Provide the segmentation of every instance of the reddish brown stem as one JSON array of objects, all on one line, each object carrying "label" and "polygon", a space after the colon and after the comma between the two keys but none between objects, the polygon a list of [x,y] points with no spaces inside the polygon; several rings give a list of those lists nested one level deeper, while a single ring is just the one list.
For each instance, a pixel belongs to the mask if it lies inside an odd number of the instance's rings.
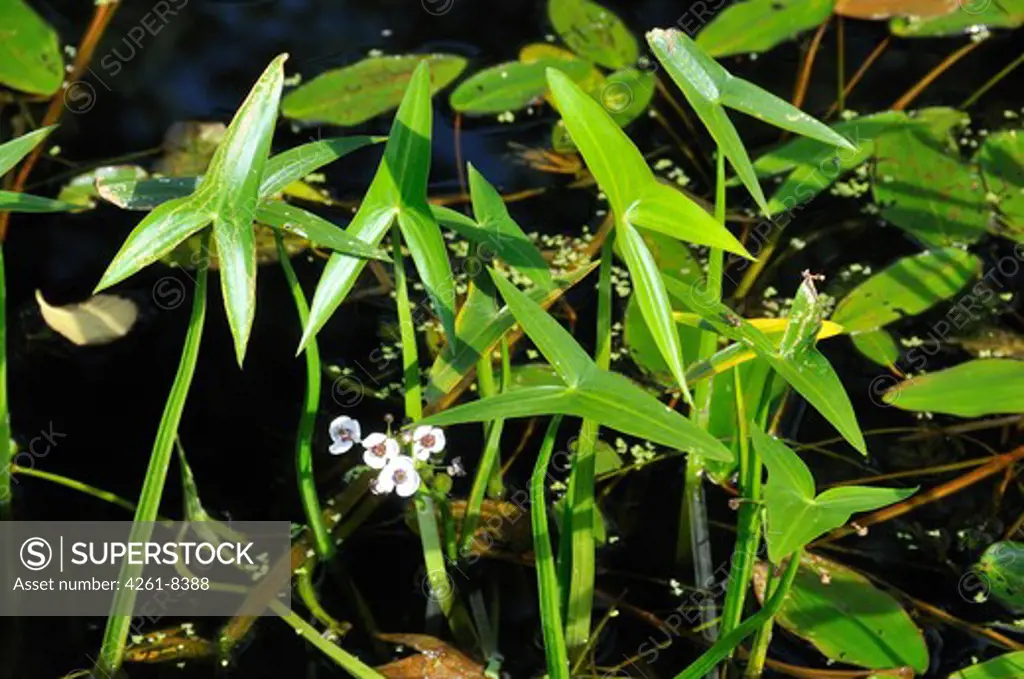
[{"label": "reddish brown stem", "polygon": [[805,100],[816,57],[829,22],[825,21],[818,28],[813,37],[808,50],[803,60],[792,100],[793,105],[798,108],[801,108]]},{"label": "reddish brown stem", "polygon": [[857,526],[849,525],[839,528],[820,540],[813,543],[812,547],[830,543],[857,532],[858,527],[862,528],[884,522],[956,493],[980,481],[1000,472],[1024,458],[1024,445],[1013,451],[1000,455],[987,464],[949,482],[915,495],[904,501],[879,510],[857,520]]},{"label": "reddish brown stem", "polygon": [[[90,23],[78,46],[72,68],[67,80],[72,83],[80,79],[88,67],[97,46],[119,5],[118,0],[102,3],[97,3]],[[22,164],[11,187],[11,191],[18,192],[24,189],[30,175],[43,151],[44,146],[40,145],[33,150]],[[51,98],[40,127],[47,127],[58,122],[64,110],[64,88]],[[10,212],[1,212],[0,217],[0,243],[5,240],[10,216]]]},{"label": "reddish brown stem", "polygon": [[860,81],[868,70],[882,54],[891,42],[891,36],[886,36],[867,57],[855,73],[849,80],[843,90],[842,97],[832,104],[825,115],[826,118],[830,116],[843,106],[855,87]]},{"label": "reddish brown stem", "polygon": [[906,92],[890,107],[892,110],[899,111],[905,110],[927,87],[943,73],[965,56],[977,48],[982,43],[972,41],[952,53]]}]

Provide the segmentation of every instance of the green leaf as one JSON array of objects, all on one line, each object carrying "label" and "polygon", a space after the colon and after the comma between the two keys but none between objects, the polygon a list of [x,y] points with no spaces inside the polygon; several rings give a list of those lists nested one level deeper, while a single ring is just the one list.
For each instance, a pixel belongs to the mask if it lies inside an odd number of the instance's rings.
[{"label": "green leaf", "polygon": [[922,313],[941,301],[951,298],[981,272],[982,261],[976,256],[960,248],[943,248],[904,257],[860,284],[848,293],[836,307],[831,319],[852,334],[881,328],[897,320]]},{"label": "green leaf", "polygon": [[491,270],[491,277],[516,320],[566,384],[571,387],[578,386],[587,379],[589,375],[597,369],[592,359],[579,345],[568,331],[563,328],[544,309],[502,276]]},{"label": "green leaf", "polygon": [[815,498],[813,476],[799,456],[780,441],[766,434],[756,426],[751,426],[751,434],[755,448],[768,469],[768,481],[764,491],[764,501],[767,508],[768,520],[766,535],[769,558],[776,564],[822,535],[846,524],[852,514],[877,509],[902,500],[914,493],[917,489],[880,488],[856,486],[846,486],[829,489]]},{"label": "green leaf", "polygon": [[949,675],[949,679],[1017,679],[1024,674],[1024,651],[1015,651],[968,667]]},{"label": "green leaf", "polygon": [[647,34],[648,43],[717,143],[720,152],[724,153],[729,162],[760,208],[767,213],[768,207],[743,143],[724,110],[726,106],[745,112],[775,126],[840,147],[853,148],[849,141],[826,126],[772,94],[744,80],[734,77],[710,57],[690,38],[676,29],[655,29]]},{"label": "green leaf", "polygon": [[[355,150],[385,140],[380,137],[353,136],[326,139],[301,145],[271,157],[267,162],[258,193],[264,202],[287,187],[323,166]],[[203,177],[161,177],[146,179],[101,178],[97,182],[97,192],[102,198],[123,209],[132,210],[150,210],[168,200],[189,195],[200,186]]]},{"label": "green leaf", "polygon": [[163,202],[146,216],[132,231],[109,265],[95,289],[94,293],[110,287],[132,275],[170,252],[181,242],[207,225],[211,219],[208,213],[196,210],[193,204],[193,197],[189,196]]},{"label": "green leaf", "polygon": [[148,177],[148,172],[138,165],[111,165],[97,167],[74,177],[61,187],[57,200],[74,204],[82,208],[89,209],[96,207],[95,199],[100,198],[97,188],[97,184],[102,181],[111,181],[138,180]]},{"label": "green leaf", "polygon": [[307,240],[319,246],[327,247],[336,252],[350,256],[390,261],[390,257],[381,249],[352,236],[343,229],[320,217],[299,207],[281,201],[271,200],[260,204],[256,213],[256,218],[259,222]]},{"label": "green leaf", "polygon": [[[494,313],[492,299],[477,285],[471,283],[467,297],[459,312],[456,322],[456,342],[448,344],[435,361],[431,369],[427,400],[433,404],[455,388],[476,365],[480,357],[494,350],[502,338],[515,325],[515,319],[507,306]],[[587,276],[596,267],[595,263],[577,269],[554,279],[555,286],[550,291],[534,287],[525,293],[531,300],[544,309]]]},{"label": "green leaf", "polygon": [[627,209],[624,219],[637,226],[656,231],[693,244],[710,246],[734,253],[749,259],[754,259],[728,229],[718,222],[700,206],[675,188],[655,181]]},{"label": "green leaf", "polygon": [[576,82],[590,76],[591,66],[587,61],[547,58],[528,63],[519,61],[500,64],[477,72],[454,89],[448,101],[455,111],[470,115],[489,115],[522,110],[542,99],[548,88],[546,69],[552,68],[562,72]]},{"label": "green leaf", "polygon": [[981,575],[988,589],[988,593],[1011,611],[1018,612],[1024,608],[1024,543],[1010,540],[1005,540],[990,545],[984,552],[973,570]]},{"label": "green leaf", "polygon": [[890,29],[893,34],[900,37],[933,37],[977,34],[979,27],[992,28],[1016,28],[1024,24],[1024,6],[1017,0],[975,0],[961,5],[957,10],[941,16],[927,18],[909,17],[896,17],[891,20]]},{"label": "green leaf", "polygon": [[424,205],[420,207],[403,209],[398,212],[398,223],[422,282],[432,302],[447,337],[455,339],[455,278],[452,271],[447,248],[439,227],[429,210]]},{"label": "green leaf", "polygon": [[[548,75],[553,96],[571,136],[583,155],[597,182],[607,195],[616,219],[617,246],[630,271],[639,307],[655,341],[684,394],[688,394],[678,338],[671,316],[671,310],[657,264],[637,230],[629,223],[637,209],[639,218],[656,230],[676,236],[699,236],[698,242],[728,243],[731,249],[745,250],[724,228],[698,206],[681,194],[658,184],[640,152],[602,107],[562,74],[549,69]],[[673,210],[673,218],[695,222],[692,227],[682,227],[675,220],[665,219],[665,210]],[[641,207],[648,201],[649,208]]]},{"label": "green leaf", "polygon": [[74,211],[83,209],[80,205],[65,202],[18,192],[0,191],[0,212],[42,213]]},{"label": "green leaf", "polygon": [[476,242],[489,247],[508,264],[518,269],[539,287],[546,289],[553,287],[553,280],[548,266],[541,253],[510,215],[506,206],[498,191],[469,163],[469,184],[474,216],[480,228],[484,233],[484,238],[472,238]]},{"label": "green leaf", "polygon": [[583,155],[595,179],[605,193],[617,218],[623,219],[628,208],[656,179],[639,150],[600,104],[587,94],[566,75],[557,70],[549,69],[547,75],[553,99],[573,140]]},{"label": "green leaf", "polygon": [[149,211],[170,200],[178,198],[186,198],[198,188],[202,181],[202,177],[162,177],[145,179],[100,179],[96,184],[98,196],[122,209],[136,211]]},{"label": "green leaf", "polygon": [[253,228],[262,176],[268,160],[284,76],[284,64],[288,54],[282,54],[274,59],[258,80],[236,113],[213,157],[202,182],[191,200],[197,213],[205,212],[213,222],[213,236],[218,256],[222,294],[239,364],[243,361],[255,311],[256,246]]},{"label": "green leaf", "polygon": [[[867,578],[839,563],[814,555],[802,555],[800,566],[789,593],[775,619],[786,630],[810,643],[832,662],[845,663],[876,670],[896,670],[907,666],[918,674],[925,674],[929,663],[929,653],[921,632],[896,598],[872,584]],[[763,601],[769,565],[761,563],[755,566],[754,586],[756,595]]]},{"label": "green leaf", "polygon": [[746,80],[730,75],[722,87],[720,103],[725,106],[744,113],[781,129],[840,148],[853,151],[857,149],[847,138],[813,117],[773,94]]},{"label": "green leaf", "polygon": [[805,137],[794,138],[756,160],[753,165],[755,173],[761,178],[782,174],[787,174],[768,202],[768,214],[772,215],[790,210],[809,201],[833,184],[838,178],[870,159],[875,153],[874,138],[906,121],[908,116],[902,112],[887,111],[835,124],[832,129],[837,133],[852,140],[856,149],[837,148],[833,145]]},{"label": "green leaf", "polygon": [[889,368],[894,365],[899,358],[900,350],[891,334],[883,329],[880,328],[851,334],[850,338],[855,348],[864,356],[878,365]]},{"label": "green leaf", "polygon": [[851,404],[841,381],[825,357],[815,348],[811,348],[799,355],[784,359],[769,338],[726,306],[703,293],[701,285],[688,285],[667,277],[666,286],[671,294],[679,299],[692,311],[704,318],[719,334],[747,346],[770,364],[802,396],[831,423],[855,449],[866,455],[866,446]]},{"label": "green leaf", "polygon": [[[643,372],[660,386],[666,389],[671,389],[677,386],[671,372],[651,334],[644,320],[635,296],[631,295],[623,318],[623,342],[628,349],[632,359]],[[694,379],[692,372],[697,356],[697,349],[701,330],[677,322],[676,327],[683,352],[683,363],[689,367],[686,376],[689,383]]]},{"label": "green leaf", "polygon": [[695,453],[716,460],[731,461],[732,455],[721,443],[698,428],[681,415],[669,409],[624,377],[615,373],[596,371],[585,386],[574,388],[566,386],[527,387],[477,401],[470,402],[425,418],[421,423],[442,426],[472,422],[486,422],[496,418],[509,419],[558,414],[598,420],[603,426],[677,450]]},{"label": "green leaf", "polygon": [[630,272],[634,298],[657,346],[677,384],[689,401],[689,396],[678,332],[671,313],[671,303],[658,266],[639,233],[628,221],[623,220],[616,227],[616,244]]},{"label": "green leaf", "polygon": [[[426,196],[430,162],[431,108],[428,67],[424,61],[417,68],[395,117],[382,160],[367,192],[346,232],[374,246],[378,245],[400,212],[410,212],[402,234],[409,239],[406,229],[421,229],[412,236],[424,242],[427,248],[436,241],[427,231],[437,229],[427,205]],[[300,348],[320,330],[351,290],[367,261],[334,253],[323,272],[312,302],[309,321],[305,328]],[[440,297],[432,298],[449,338],[454,337],[454,287],[450,279],[440,282],[432,278],[433,293]],[[421,249],[413,254],[418,269],[434,255]],[[425,275],[437,275],[432,270]]]},{"label": "green leaf", "polygon": [[930,247],[937,247],[975,242],[988,232],[991,212],[978,167],[961,160],[955,136],[959,127],[967,122],[966,115],[938,108],[919,111],[914,119],[875,138],[876,168],[872,186],[874,199],[879,205],[884,218]]},{"label": "green leaf", "polygon": [[779,344],[779,352],[782,357],[788,359],[799,358],[815,345],[830,303],[829,299],[818,294],[814,284],[814,278],[806,273],[804,279],[800,285],[786,319],[787,324]]},{"label": "green leaf", "polygon": [[981,170],[987,192],[987,200],[995,200],[1000,220],[1006,227],[1008,237],[1024,243],[1024,135],[1018,130],[1004,130],[987,136],[975,158]]},{"label": "green leaf", "polygon": [[815,28],[831,16],[834,0],[745,0],[731,5],[720,12],[697,35],[696,43],[712,57],[721,57],[744,54],[765,52],[811,28]]},{"label": "green leaf", "polygon": [[647,439],[674,449],[693,452],[712,459],[729,461],[733,456],[723,445],[680,414],[668,408],[623,376],[600,370],[572,337],[538,305],[499,275],[491,274],[496,285],[523,329],[566,382],[566,386],[529,387],[462,405],[427,418],[423,423],[441,425],[540,415],[561,414],[590,419],[622,432]]},{"label": "green leaf", "polygon": [[0,14],[3,18],[3,25],[0,29],[0,84],[29,93],[49,96],[55,94],[61,86],[65,74],[58,34],[34,10],[21,0],[1,0],[0,5]]},{"label": "green leaf", "polygon": [[285,96],[282,105],[282,113],[287,117],[308,122],[322,122],[345,126],[357,125],[393,109],[399,105],[417,67],[422,63],[429,63],[433,76],[430,92],[434,94],[447,86],[461,74],[467,63],[463,57],[443,54],[415,55],[370,57],[349,66],[323,73]]},{"label": "green leaf", "polygon": [[909,379],[890,388],[883,396],[884,402],[905,410],[942,413],[967,418],[999,414],[1011,414],[1024,413],[1024,361],[1009,359],[992,358],[974,360],[943,370]]},{"label": "green leaf", "polygon": [[49,126],[34,131],[0,144],[0,176],[4,175],[37,146],[57,127]]},{"label": "green leaf", "polygon": [[548,674],[551,679],[570,679],[569,664],[560,608],[561,596],[549,532],[545,494],[545,484],[561,418],[559,415],[552,420],[546,432],[530,482],[530,509],[538,588],[539,608]]},{"label": "green leaf", "polygon": [[278,193],[294,182],[302,179],[319,168],[366,146],[384,141],[383,137],[359,136],[324,139],[301,145],[271,157],[265,167],[259,190],[260,196],[266,198]]},{"label": "green leaf", "polygon": [[548,5],[549,20],[560,37],[572,50],[585,59],[611,69],[617,69],[634,64],[639,57],[639,47],[636,39],[618,16],[609,10],[590,0],[549,0]]},{"label": "green leaf", "polygon": [[642,71],[632,66],[627,66],[608,75],[594,92],[597,99],[620,127],[625,127],[647,111],[653,98],[656,88],[656,74],[646,71]]}]

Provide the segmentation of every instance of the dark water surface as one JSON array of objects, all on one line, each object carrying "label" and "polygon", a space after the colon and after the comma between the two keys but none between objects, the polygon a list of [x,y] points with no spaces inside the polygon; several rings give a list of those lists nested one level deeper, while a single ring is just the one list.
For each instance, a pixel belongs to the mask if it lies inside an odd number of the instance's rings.
[{"label": "dark water surface", "polygon": [[[180,10],[138,48],[125,40],[154,4],[131,1],[119,9],[98,51],[84,93],[95,98],[87,112],[66,115],[52,140],[62,146],[62,157],[82,166],[160,145],[166,128],[178,120],[227,120],[265,65],[279,52],[289,51],[288,74],[299,71],[308,79],[325,70],[356,61],[373,48],[392,53],[439,51],[469,56],[470,70],[515,58],[520,47],[549,33],[543,2],[456,0],[448,13],[433,16],[418,0],[221,2],[194,0],[168,3]],[[54,304],[85,299],[138,216],[105,206],[76,216],[15,217],[6,249],[10,323],[10,396],[15,437],[23,445],[41,429],[65,434],[36,466],[133,498],[137,496],[163,405],[175,370],[188,317],[190,281],[185,273],[154,265],[117,288],[143,304],[143,320],[129,338],[106,347],[79,349],[40,335],[32,297],[37,287]],[[238,371],[214,276],[199,365],[180,432],[206,506],[215,515],[257,520],[302,519],[292,471],[294,434],[304,382],[303,362],[292,358],[299,334],[294,308],[278,266],[261,268],[256,321],[244,371]],[[419,543],[400,523],[397,503],[382,511],[346,545],[341,557],[386,631],[424,631]],[[622,529],[623,539],[601,555],[601,563],[617,570],[659,578],[681,577],[670,568],[681,475],[670,462],[625,483],[609,500],[609,520]],[[852,262],[883,263],[917,249],[895,229],[864,231],[871,224],[854,203],[823,196],[802,212],[791,233],[804,235],[839,224],[851,227],[791,258],[775,273],[784,295],[803,268],[829,272]],[[129,667],[131,677],[328,677],[342,674],[278,621],[262,621],[232,668],[217,669],[209,665]],[[999,613],[963,603],[956,590],[956,568],[968,557],[954,549],[916,555],[897,543],[888,527],[873,533],[869,554],[855,562],[884,573],[916,595],[978,622]],[[485,120],[465,123],[463,155],[505,192],[564,182],[509,161],[508,141],[543,146],[554,115],[548,109],[508,126]],[[476,566],[469,576],[497,583],[503,593],[501,647],[513,677],[531,676],[543,668],[532,571],[501,563]],[[26,620],[18,679],[45,679],[87,666],[102,634],[103,619]],[[896,41],[857,90],[849,106],[864,113],[887,106],[960,43],[952,40]],[[393,320],[388,299],[347,304],[319,336],[325,362],[348,366],[377,346],[379,319]],[[995,38],[943,76],[917,104],[957,105],[1020,50],[1019,34]],[[15,487],[20,519],[127,519],[123,511],[86,496],[27,478]],[[577,233],[581,224],[597,225],[593,191],[553,191],[512,208],[528,232]],[[851,351],[845,340],[828,348],[855,402],[863,428],[910,425],[913,418],[873,406],[868,387],[879,371]],[[728,60],[734,70],[788,99],[802,52],[793,42],[758,58]],[[908,530],[986,524],[991,498],[985,490],[914,514]],[[436,101],[431,191],[457,191],[452,118],[443,95]],[[687,2],[607,1],[637,33],[674,23],[688,10]],[[356,199],[365,189],[379,156],[366,150],[326,169],[333,194]],[[629,600],[664,616],[678,603],[663,586],[612,575],[600,578],[598,586],[616,596],[629,587]],[[832,31],[825,40],[805,109],[820,115],[834,99],[835,45]],[[34,2],[70,44],[76,42],[92,10],[92,2]],[[599,656],[617,663],[655,630],[620,617],[598,645]],[[884,442],[871,446],[879,471],[923,464],[928,454],[946,462],[960,450],[898,450]],[[975,641],[955,632],[943,638],[930,632],[934,671],[947,670],[977,650]],[[847,21],[847,66],[851,72],[886,33],[883,25]],[[1010,79],[989,93],[980,106],[983,124],[1003,124],[1002,109],[1021,107],[1022,92]],[[317,447],[325,492],[340,487],[321,432],[342,407],[332,400],[327,380]],[[693,647],[678,642],[664,653],[651,676],[672,676],[694,655]],[[579,340],[590,345],[594,314],[586,284],[570,298],[579,313]],[[790,426],[803,441],[833,436],[810,410]],[[671,143],[649,120],[640,120],[630,132],[645,150]],[[366,400],[353,413],[371,427],[386,412],[399,413],[401,404]],[[775,132],[737,116],[742,136],[756,149],[776,141]],[[471,465],[480,441],[477,429],[464,426],[451,437]],[[780,633],[778,651],[790,661],[817,664],[816,656]],[[354,616],[350,602],[328,581],[322,596],[341,619]],[[323,264],[302,256],[294,260],[306,289],[311,293]],[[320,133],[316,128],[293,133],[282,123],[274,147],[283,150]],[[815,457],[822,482],[856,473],[856,469]],[[163,509],[175,515],[181,503],[176,474],[172,469]],[[39,183],[67,169],[44,159],[33,178]],[[531,462],[530,447],[509,481],[523,488]],[[709,491],[714,517],[732,521],[721,494]],[[389,115],[350,132],[387,133]],[[345,646],[359,652],[369,650],[366,637],[355,631]],[[730,535],[720,531],[716,557],[727,556]],[[219,621],[198,622],[199,631],[213,634]],[[505,441],[516,442],[521,429],[512,425]],[[694,142],[708,153],[708,138]]]}]

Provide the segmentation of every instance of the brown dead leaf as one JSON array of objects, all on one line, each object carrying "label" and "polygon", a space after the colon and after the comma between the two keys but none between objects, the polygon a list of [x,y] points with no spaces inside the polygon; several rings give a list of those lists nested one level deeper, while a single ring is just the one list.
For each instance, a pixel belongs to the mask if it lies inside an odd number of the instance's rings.
[{"label": "brown dead leaf", "polygon": [[[470,548],[470,554],[486,555],[498,547],[517,553],[532,549],[532,539],[528,509],[513,502],[485,499],[482,504],[478,522]],[[452,500],[449,505],[452,517],[460,527],[464,518],[467,504],[465,500]]]},{"label": "brown dead leaf", "polygon": [[873,20],[883,20],[898,16],[912,16],[926,18],[941,16],[951,13],[959,8],[958,0],[837,0],[834,10],[835,14],[850,18]]},{"label": "brown dead leaf", "polygon": [[379,634],[379,638],[392,644],[411,647],[419,653],[375,668],[378,672],[388,679],[485,679],[484,668],[457,649],[446,643],[431,636],[418,634]]}]

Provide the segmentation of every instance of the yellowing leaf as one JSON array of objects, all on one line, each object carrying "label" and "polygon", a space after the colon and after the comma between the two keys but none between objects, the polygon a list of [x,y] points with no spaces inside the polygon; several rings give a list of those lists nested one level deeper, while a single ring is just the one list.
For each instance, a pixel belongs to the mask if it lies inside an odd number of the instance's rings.
[{"label": "yellowing leaf", "polygon": [[37,290],[35,296],[44,322],[52,329],[76,345],[81,346],[101,345],[112,342],[126,335],[136,323],[139,313],[138,307],[133,301],[113,295],[103,294],[96,295],[82,302],[59,307],[50,305],[43,296],[41,291]]}]

